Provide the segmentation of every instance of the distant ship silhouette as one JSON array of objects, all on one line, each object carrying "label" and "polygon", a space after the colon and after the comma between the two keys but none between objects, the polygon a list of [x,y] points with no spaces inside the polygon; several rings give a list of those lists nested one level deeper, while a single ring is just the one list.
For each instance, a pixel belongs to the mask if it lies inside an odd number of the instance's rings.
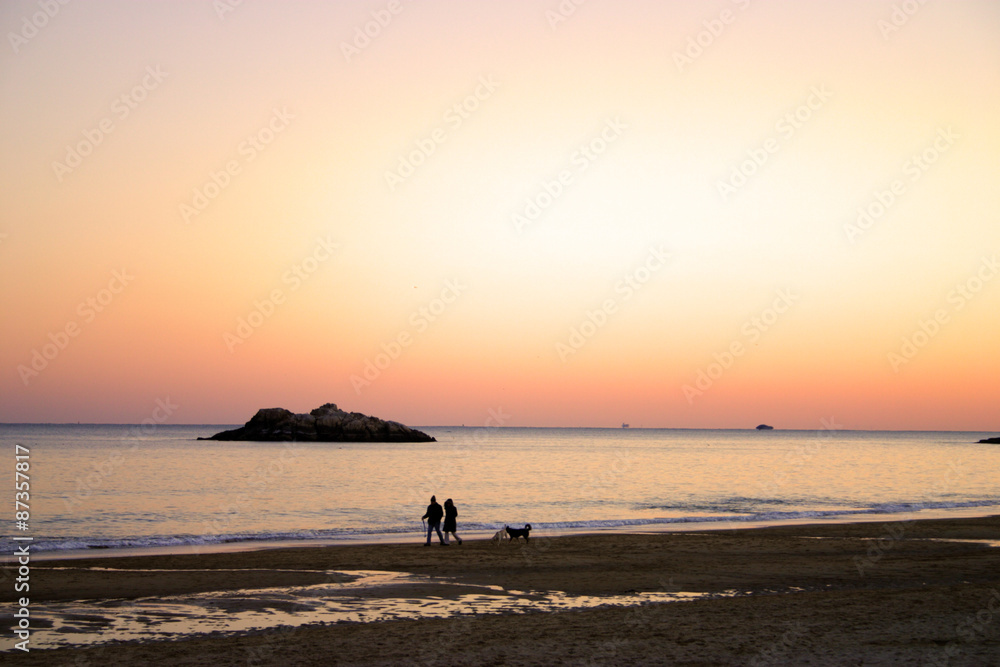
[{"label": "distant ship silhouette", "polygon": [[623,421],[621,428],[630,428],[630,426],[628,423],[624,423]]}]

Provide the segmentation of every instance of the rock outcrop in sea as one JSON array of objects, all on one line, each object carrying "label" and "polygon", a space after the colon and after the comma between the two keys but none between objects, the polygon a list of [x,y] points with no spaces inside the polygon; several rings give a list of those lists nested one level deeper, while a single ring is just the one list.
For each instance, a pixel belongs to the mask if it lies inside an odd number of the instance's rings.
[{"label": "rock outcrop in sea", "polygon": [[981,439],[978,443],[993,444],[1000,444],[1000,437],[994,437],[990,438]]},{"label": "rock outcrop in sea", "polygon": [[218,433],[208,438],[198,438],[202,440],[249,441],[308,441],[331,442],[435,442],[435,438],[397,422],[385,420],[355,412],[345,412],[331,402],[304,414],[297,414],[282,408],[260,409],[243,427]]},{"label": "rock outcrop in sea", "polygon": [[773,430],[774,428],[775,427],[765,424],[761,424],[756,427],[756,430]]}]

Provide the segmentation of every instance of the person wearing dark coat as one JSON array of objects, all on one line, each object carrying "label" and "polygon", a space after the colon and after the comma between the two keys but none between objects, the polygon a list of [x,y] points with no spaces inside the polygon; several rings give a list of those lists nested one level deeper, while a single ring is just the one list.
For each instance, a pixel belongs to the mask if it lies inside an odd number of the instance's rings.
[{"label": "person wearing dark coat", "polygon": [[449,536],[450,532],[460,546],[463,540],[456,534],[457,524],[456,520],[458,512],[453,502],[449,497],[444,504],[444,534],[445,544],[448,544]]},{"label": "person wearing dark coat", "polygon": [[441,505],[437,503],[435,496],[432,496],[426,512],[421,519],[427,519],[427,537],[425,546],[430,546],[433,532],[436,530],[440,543],[444,546],[448,545],[446,540],[441,531],[440,524],[443,513]]}]

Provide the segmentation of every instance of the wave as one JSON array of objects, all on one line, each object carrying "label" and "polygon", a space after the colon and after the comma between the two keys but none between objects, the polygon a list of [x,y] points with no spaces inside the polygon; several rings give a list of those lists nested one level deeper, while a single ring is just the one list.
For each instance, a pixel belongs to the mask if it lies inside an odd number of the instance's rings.
[{"label": "wave", "polygon": [[[248,532],[200,535],[157,535],[126,538],[101,538],[67,537],[36,538],[31,549],[38,552],[211,546],[238,543],[260,543],[369,540],[375,538],[409,535],[414,536],[422,535],[421,529],[408,526],[383,526],[367,529],[331,529],[276,532]],[[626,519],[578,520],[532,523],[534,531],[578,531],[615,529],[676,524],[767,523],[859,516],[909,514],[927,510],[941,510],[1000,506],[1000,499],[967,501],[903,502],[879,504],[864,508],[812,510],[766,511],[737,513],[715,506],[721,513],[698,516],[675,516]],[[503,523],[480,523],[466,522],[461,525],[462,531],[468,533],[492,532],[503,527]],[[671,505],[669,509],[682,509]]]},{"label": "wave", "polygon": [[671,503],[644,503],[635,505],[637,509],[648,510],[719,512],[750,512],[759,508],[780,507],[784,506],[799,507],[812,505],[853,507],[857,506],[844,500],[831,498],[813,497],[804,498],[800,497],[753,497],[735,496],[716,500],[687,502],[682,501]]}]

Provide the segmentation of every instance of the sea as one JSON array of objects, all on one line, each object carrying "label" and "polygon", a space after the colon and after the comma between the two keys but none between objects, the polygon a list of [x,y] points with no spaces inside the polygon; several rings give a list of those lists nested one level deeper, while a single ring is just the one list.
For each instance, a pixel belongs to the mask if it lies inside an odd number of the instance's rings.
[{"label": "sea", "polygon": [[34,557],[261,548],[280,545],[422,540],[422,516],[432,494],[441,502],[451,497],[458,508],[458,535],[465,537],[487,536],[505,525],[532,525],[532,537],[580,532],[733,529],[745,526],[1000,514],[1000,446],[976,443],[992,433],[852,431],[824,422],[815,430],[706,430],[611,428],[419,427],[438,440],[431,443],[216,442],[200,440],[232,425],[0,425],[0,435],[11,476],[29,484],[21,505],[12,508],[2,545],[8,555],[29,536]]}]

